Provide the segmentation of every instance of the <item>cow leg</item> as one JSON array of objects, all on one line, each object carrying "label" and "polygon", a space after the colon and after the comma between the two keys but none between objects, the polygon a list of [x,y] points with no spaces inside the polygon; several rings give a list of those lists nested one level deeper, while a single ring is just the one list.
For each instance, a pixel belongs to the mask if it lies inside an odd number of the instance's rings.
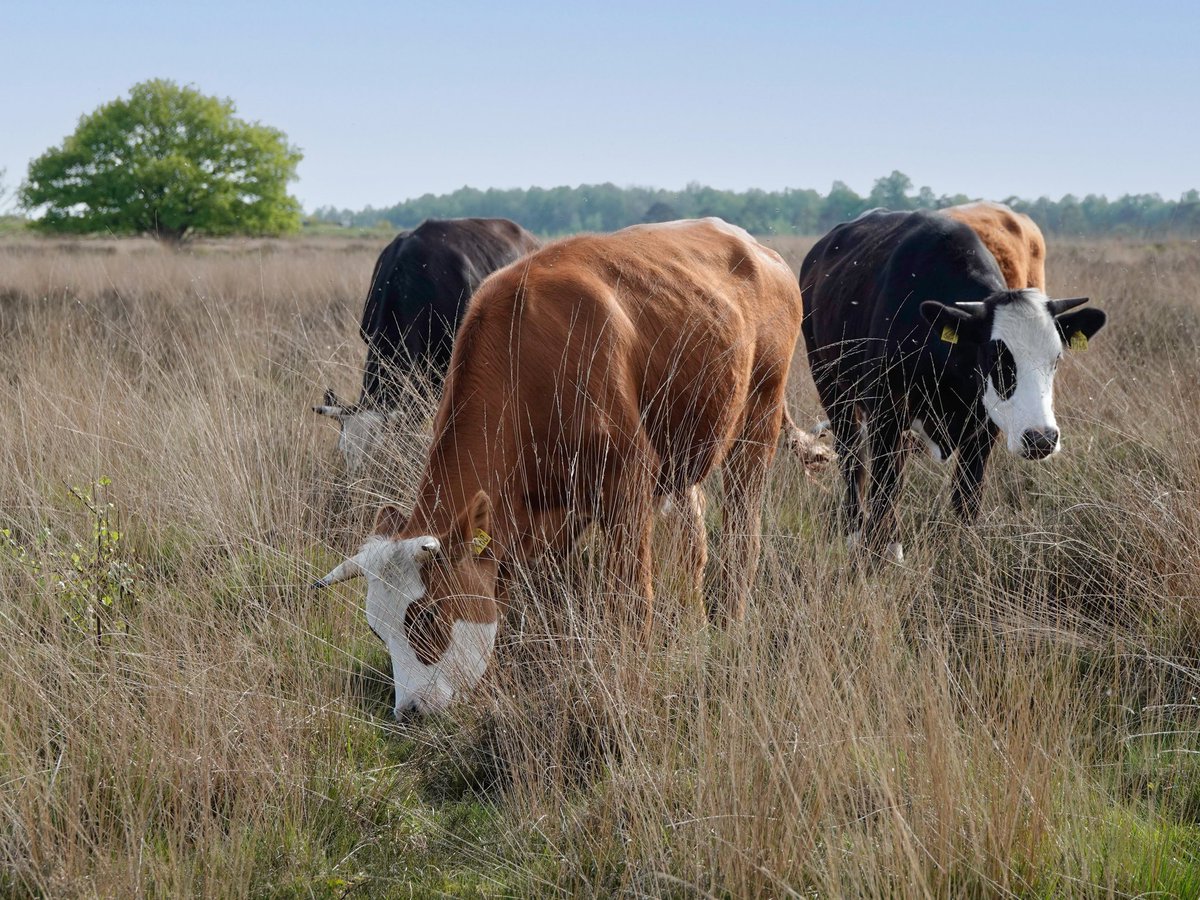
[{"label": "cow leg", "polygon": [[952,499],[953,508],[959,517],[967,523],[974,521],[979,511],[982,482],[985,468],[997,435],[996,427],[989,420],[966,434],[960,445],[954,476]]},{"label": "cow leg", "polygon": [[742,432],[729,451],[724,464],[724,485],[722,583],[713,617],[717,624],[726,625],[744,618],[750,588],[756,576],[761,548],[761,509],[767,483],[768,467],[774,455],[782,418],[782,388],[779,392],[780,403],[774,405],[761,403],[751,406]]},{"label": "cow leg", "polygon": [[871,481],[864,535],[864,547],[868,553],[898,562],[903,561],[903,547],[899,540],[895,509],[896,498],[902,485],[903,471],[910,443],[904,439],[904,428],[893,416],[881,416],[871,421],[868,435],[871,463]]},{"label": "cow leg", "polygon": [[639,462],[639,455],[633,454],[619,466],[620,472],[606,480],[600,512],[602,526],[608,536],[608,545],[605,572],[605,592],[612,609],[624,627],[642,639],[648,638],[652,619],[653,594],[652,577],[652,545],[654,518],[651,477],[648,468]]},{"label": "cow leg", "polygon": [[863,515],[862,508],[862,496],[866,469],[861,427],[855,414],[855,405],[851,402],[833,404],[830,409],[830,423],[835,442],[835,448],[846,489],[844,504],[845,526],[847,534],[853,536],[861,532]]},{"label": "cow leg", "polygon": [[668,496],[664,506],[664,523],[671,529],[670,543],[681,563],[682,579],[680,599],[685,605],[699,601],[703,596],[703,580],[707,557],[707,538],[704,520],[706,500],[703,490],[698,484]]}]

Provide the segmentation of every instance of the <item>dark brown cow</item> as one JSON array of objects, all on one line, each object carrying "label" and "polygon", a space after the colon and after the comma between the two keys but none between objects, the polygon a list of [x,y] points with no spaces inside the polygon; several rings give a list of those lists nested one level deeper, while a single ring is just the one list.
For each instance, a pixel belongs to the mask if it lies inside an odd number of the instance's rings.
[{"label": "dark brown cow", "polygon": [[801,294],[792,272],[779,255],[719,218],[630,227],[610,235],[586,235],[559,241],[495,273],[478,289],[460,330],[412,516],[385,507],[363,551],[331,572],[320,583],[367,575],[367,620],[388,646],[393,659],[397,712],[438,710],[481,677],[491,652],[507,579],[515,565],[546,552],[562,553],[593,520],[609,535],[607,590],[620,601],[621,617],[643,636],[651,618],[651,538],[655,509],[666,501],[680,519],[690,584],[700,588],[707,553],[700,482],[720,463],[725,472],[723,578],[715,609],[718,620],[741,619],[760,553],[760,511],[766,475],[785,416],[784,389],[802,318]]},{"label": "dark brown cow", "polygon": [[1029,216],[1014,211],[1005,204],[982,201],[941,209],[940,213],[968,225],[978,236],[995,258],[1008,287],[1015,290],[1033,288],[1044,293],[1046,285],[1045,276],[1046,244],[1041,230]]}]

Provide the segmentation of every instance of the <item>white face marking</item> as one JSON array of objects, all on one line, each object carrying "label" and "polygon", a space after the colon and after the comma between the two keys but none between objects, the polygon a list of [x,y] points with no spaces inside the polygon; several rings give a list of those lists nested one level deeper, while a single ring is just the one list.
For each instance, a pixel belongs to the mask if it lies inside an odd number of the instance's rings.
[{"label": "white face marking", "polygon": [[937,462],[946,462],[946,456],[941,448],[925,430],[923,420],[919,418],[915,418],[912,423],[909,430],[916,435],[919,439],[923,441],[932,459]]},{"label": "white face marking", "polygon": [[457,621],[452,624],[449,645],[439,660],[428,666],[421,662],[401,630],[400,637],[387,641],[392,659],[396,698],[395,714],[410,710],[425,714],[440,712],[448,708],[456,693],[472,689],[482,678],[493,650],[498,623],[478,623]]},{"label": "white face marking", "polygon": [[387,646],[392,661],[397,713],[412,709],[423,713],[443,711],[458,692],[474,687],[482,677],[494,646],[497,624],[456,621],[452,624],[449,646],[438,660],[428,665],[422,662],[408,640],[404,625],[409,606],[425,596],[426,588],[421,576],[419,559],[441,545],[435,537],[425,536],[400,540],[383,537],[371,537],[354,560],[367,579],[366,616],[369,625]]},{"label": "white face marking", "polygon": [[[1062,354],[1062,343],[1056,326],[1046,306],[1047,298],[1037,290],[1026,290],[1023,299],[996,306],[993,319],[992,340],[1002,340],[1016,363],[1016,389],[1007,400],[999,395],[991,378],[987,378],[983,398],[984,407],[992,421],[1005,433],[1007,450],[1016,455],[1024,456],[1022,438],[1026,432],[1058,432],[1053,406],[1053,384],[1057,363]],[[1052,451],[1058,452],[1059,444]]]},{"label": "white face marking", "polygon": [[338,449],[342,454],[348,473],[353,474],[360,472],[370,459],[375,445],[381,438],[386,419],[383,413],[371,410],[366,410],[342,416],[338,445]]},{"label": "white face marking", "polygon": [[439,663],[439,677],[453,690],[467,690],[475,686],[482,678],[494,647],[498,623],[478,623],[459,620],[452,625],[450,643]]}]

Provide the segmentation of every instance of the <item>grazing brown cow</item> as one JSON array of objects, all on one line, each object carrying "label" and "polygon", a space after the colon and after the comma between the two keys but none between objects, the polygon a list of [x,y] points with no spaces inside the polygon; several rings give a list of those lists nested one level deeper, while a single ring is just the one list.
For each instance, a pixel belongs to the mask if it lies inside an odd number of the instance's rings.
[{"label": "grazing brown cow", "polygon": [[724,573],[715,612],[719,620],[741,619],[760,553],[760,504],[785,413],[784,391],[803,313],[798,283],[782,258],[740,229],[714,219],[634,226],[609,235],[585,235],[558,241],[495,273],[478,289],[457,337],[432,443],[411,516],[386,506],[364,548],[318,582],[327,585],[362,573],[368,578],[366,610],[369,623],[389,647],[393,662],[397,712],[442,710],[458,691],[478,682],[491,654],[507,579],[515,565],[547,552],[563,553],[590,522],[597,521],[609,537],[607,585],[623,620],[644,636],[651,616],[651,538],[655,509],[665,503],[681,521],[689,584],[700,587],[707,553],[700,482],[720,463],[724,468]]},{"label": "grazing brown cow", "polygon": [[1008,287],[1013,290],[1031,288],[1045,292],[1045,271],[1046,247],[1043,235],[1036,223],[1027,215],[1015,212],[1005,204],[982,201],[941,209],[940,213],[968,225],[979,237],[995,258]]}]

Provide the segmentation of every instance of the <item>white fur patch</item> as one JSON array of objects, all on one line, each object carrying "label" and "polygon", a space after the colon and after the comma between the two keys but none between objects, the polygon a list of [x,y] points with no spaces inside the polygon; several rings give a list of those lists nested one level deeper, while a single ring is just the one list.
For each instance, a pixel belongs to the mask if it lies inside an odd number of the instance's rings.
[{"label": "white fur patch", "polygon": [[467,690],[475,686],[482,678],[494,647],[498,623],[478,623],[459,620],[453,624],[450,643],[440,662],[441,676],[449,680],[456,690]]},{"label": "white fur patch", "polygon": [[343,417],[338,442],[338,448],[342,455],[347,470],[351,475],[361,471],[369,461],[375,445],[380,440],[387,418],[382,412],[371,410],[363,410]]},{"label": "white fur patch", "polygon": [[1000,398],[990,377],[986,383],[983,398],[984,407],[992,421],[1005,433],[1007,450],[1016,455],[1023,455],[1022,437],[1026,431],[1058,430],[1053,405],[1053,384],[1057,363],[1062,354],[1062,343],[1056,326],[1046,306],[1048,298],[1037,290],[1025,290],[1022,299],[998,306],[994,310],[992,340],[1002,340],[1011,354],[1016,365],[1016,389],[1007,400]]},{"label": "white fur patch", "polygon": [[946,462],[946,456],[940,445],[926,432],[923,421],[919,418],[915,418],[911,424],[909,430],[914,434],[925,444],[931,458],[937,462]]}]

